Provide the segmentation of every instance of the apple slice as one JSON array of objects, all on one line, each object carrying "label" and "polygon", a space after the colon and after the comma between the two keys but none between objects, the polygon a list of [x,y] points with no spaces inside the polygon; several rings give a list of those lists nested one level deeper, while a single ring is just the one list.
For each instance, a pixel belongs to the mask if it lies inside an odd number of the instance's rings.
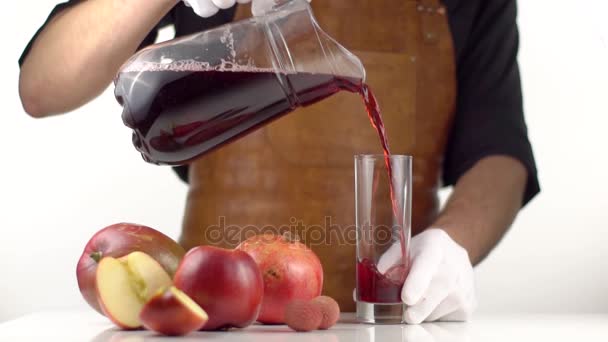
[{"label": "apple slice", "polygon": [[175,287],[161,290],[148,301],[144,306],[140,314],[140,319],[145,328],[169,336],[182,336],[202,328],[208,320],[208,315],[200,306],[184,293]]},{"label": "apple slice", "polygon": [[160,289],[172,285],[171,278],[159,263],[148,255],[142,252],[134,252],[119,259],[109,257],[103,258],[99,263],[96,275],[96,286],[98,299],[101,307],[106,316],[119,327],[126,329],[136,329],[142,326],[139,315],[145,303]]}]

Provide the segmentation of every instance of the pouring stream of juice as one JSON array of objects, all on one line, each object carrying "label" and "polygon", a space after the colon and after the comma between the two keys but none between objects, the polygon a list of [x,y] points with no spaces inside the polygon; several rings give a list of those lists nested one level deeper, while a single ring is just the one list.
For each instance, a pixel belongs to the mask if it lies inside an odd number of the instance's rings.
[{"label": "pouring stream of juice", "polygon": [[[378,270],[376,265],[365,258],[364,260],[358,260],[358,277],[359,287],[361,291],[360,298],[366,302],[388,303],[401,301],[401,289],[407,270],[409,260],[405,260],[406,265],[397,264],[387,270],[383,273]],[[399,229],[399,234],[401,253],[408,258],[405,237],[403,233],[403,220],[399,210],[392,181],[392,167],[390,161],[390,150],[387,137],[378,102],[373,93],[367,84],[362,84],[359,91],[363,99],[371,124],[377,132],[383,149],[385,164],[387,171],[392,211]]]}]

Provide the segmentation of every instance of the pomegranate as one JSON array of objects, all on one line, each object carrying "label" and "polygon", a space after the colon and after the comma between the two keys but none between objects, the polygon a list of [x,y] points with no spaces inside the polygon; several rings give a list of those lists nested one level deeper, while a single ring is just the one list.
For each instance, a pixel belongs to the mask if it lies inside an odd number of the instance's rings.
[{"label": "pomegranate", "polygon": [[278,324],[285,323],[285,309],[287,304],[295,300],[301,300],[306,301],[311,300],[321,294],[323,282],[323,270],[320,260],[313,251],[298,241],[293,241],[288,237],[267,233],[252,237],[241,243],[237,248],[250,254],[257,264],[263,277],[264,285],[264,292],[261,310],[257,320],[262,323],[269,324]]}]

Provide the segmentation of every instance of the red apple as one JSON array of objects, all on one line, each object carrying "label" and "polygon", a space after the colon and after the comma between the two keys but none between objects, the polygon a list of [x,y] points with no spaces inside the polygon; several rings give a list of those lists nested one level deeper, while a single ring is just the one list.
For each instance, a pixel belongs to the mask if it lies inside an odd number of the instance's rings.
[{"label": "red apple", "polygon": [[256,320],[261,306],[263,294],[263,283],[261,274],[255,262],[247,253],[237,250],[230,250],[207,246],[199,246],[189,251],[180,264],[174,278],[174,285],[185,293],[204,309],[209,317],[209,321],[204,325],[203,330],[215,330],[233,327],[244,328]]},{"label": "red apple", "polygon": [[323,282],[323,270],[320,260],[313,251],[300,242],[294,242],[285,237],[268,233],[249,238],[238,246],[237,249],[247,252],[256,262],[262,274],[264,281],[264,295],[262,308],[257,321],[262,323],[273,324],[285,323],[285,309],[287,304],[295,300],[301,300],[305,301],[313,299],[321,294]]},{"label": "red apple", "polygon": [[189,297],[185,293],[174,287],[161,290],[146,303],[140,313],[140,320],[146,328],[168,336],[181,336],[197,330],[201,329],[208,320],[208,316],[204,310]]},{"label": "red apple", "polygon": [[105,315],[118,326],[124,329],[136,329],[142,326],[139,316],[144,304],[160,289],[171,286],[172,280],[160,264],[148,255],[141,252],[133,252],[128,255],[118,259],[110,257],[104,257],[100,262],[96,273],[96,286],[98,301]]},{"label": "red apple", "polygon": [[174,241],[160,232],[145,226],[126,223],[120,223],[105,228],[98,232],[89,240],[77,265],[77,277],[80,290],[84,298],[92,308],[103,314],[98,302],[95,288],[97,267],[100,260],[105,256],[117,258],[125,256],[135,251],[140,251],[149,255],[159,263],[171,277],[174,274],[181,259],[185,253],[184,249]]}]

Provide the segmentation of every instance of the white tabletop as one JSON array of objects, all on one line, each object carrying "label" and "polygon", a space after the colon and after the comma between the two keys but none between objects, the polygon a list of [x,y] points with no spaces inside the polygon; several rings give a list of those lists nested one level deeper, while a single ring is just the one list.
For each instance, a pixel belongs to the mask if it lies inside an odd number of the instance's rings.
[{"label": "white tabletop", "polygon": [[100,341],[123,342],[165,341],[230,341],[273,342],[286,341],[290,342],[307,341],[322,342],[353,341],[358,342],[371,341],[375,342],[394,341],[421,342],[488,342],[549,341],[553,342],[566,341],[608,341],[608,315],[495,315],[489,316],[479,315],[468,323],[428,323],[417,326],[405,325],[371,325],[354,323],[352,314],[344,314],[340,323],[329,330],[304,333],[296,333],[284,326],[271,326],[255,325],[245,329],[239,329],[226,332],[197,332],[182,338],[165,338],[148,331],[121,331],[116,329],[103,317],[90,310],[85,311],[52,311],[33,314],[0,324],[0,341]]}]

